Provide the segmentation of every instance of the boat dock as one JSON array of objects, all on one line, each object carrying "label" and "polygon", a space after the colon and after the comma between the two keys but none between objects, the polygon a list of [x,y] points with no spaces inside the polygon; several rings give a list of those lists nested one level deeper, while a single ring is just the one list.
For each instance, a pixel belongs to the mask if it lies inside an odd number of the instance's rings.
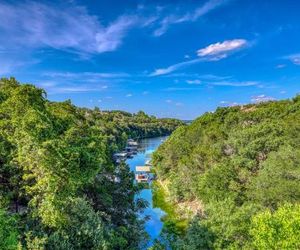
[{"label": "boat dock", "polygon": [[135,171],[136,172],[135,176],[135,180],[139,183],[143,182],[147,182],[151,180],[153,178],[153,174],[151,174],[151,166],[147,165],[143,166],[136,166]]},{"label": "boat dock", "polygon": [[148,174],[137,174],[136,173],[135,178],[138,183],[147,183],[149,179],[149,178]]},{"label": "boat dock", "polygon": [[133,156],[133,155],[137,154],[138,142],[137,142],[132,139],[128,139],[126,145],[125,150],[121,152],[114,153],[113,158],[116,163],[120,163],[124,161],[128,158],[132,158]]},{"label": "boat dock", "polygon": [[150,168],[150,166],[136,166],[136,172],[143,172],[147,173],[151,171]]}]

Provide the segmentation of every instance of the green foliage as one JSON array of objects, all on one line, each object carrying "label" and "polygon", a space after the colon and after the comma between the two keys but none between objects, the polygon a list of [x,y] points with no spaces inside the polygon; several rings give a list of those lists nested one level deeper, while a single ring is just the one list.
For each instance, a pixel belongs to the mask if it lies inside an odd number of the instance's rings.
[{"label": "green foliage", "polygon": [[16,228],[17,226],[16,219],[13,217],[9,215],[2,209],[0,209],[0,249],[4,249],[11,250],[17,249],[18,244],[18,240],[19,234]]},{"label": "green foliage", "polygon": [[284,201],[295,202],[299,202],[300,198],[300,185],[299,187],[300,179],[300,149],[295,149],[289,146],[278,149],[280,150],[275,153],[273,151],[262,165],[262,169],[258,173],[251,181],[248,191],[248,197],[256,202],[260,203],[267,207],[274,208],[279,204]]},{"label": "green foliage", "polygon": [[81,198],[75,198],[67,201],[66,207],[68,216],[68,220],[61,229],[53,233],[49,238],[47,244],[47,249],[108,249],[109,244],[108,240],[109,238],[105,231],[103,223],[100,216],[92,208],[89,203]]},{"label": "green foliage", "polygon": [[75,107],[70,101],[60,102],[51,102],[46,99],[46,95],[44,91],[29,84],[19,84],[14,78],[0,79],[0,207],[7,207],[10,214],[20,214],[18,225],[20,236],[16,230],[15,220],[0,209],[0,222],[0,249],[16,248],[17,243],[27,249],[137,249],[146,237],[143,228],[143,222],[137,216],[137,212],[144,208],[146,204],[142,201],[136,202],[134,198],[139,189],[133,182],[133,176],[127,165],[115,165],[112,160],[112,155],[116,150],[123,149],[128,138],[142,138],[169,134],[183,122],[173,119],[158,119],[141,112],[135,114],[119,111],[102,111],[98,109],[93,110]]},{"label": "green foliage", "polygon": [[181,219],[177,214],[174,208],[174,206],[167,201],[166,200],[166,195],[164,189],[164,187],[159,182],[155,181],[150,185],[152,185],[153,199],[153,207],[157,207],[161,208],[166,214],[160,219],[164,222],[164,228],[168,230],[170,232],[172,232],[177,235],[182,235],[186,229],[187,227],[187,222],[185,219]]},{"label": "green foliage", "polygon": [[279,207],[277,211],[273,212],[269,210],[263,212],[256,215],[252,220],[250,234],[253,238],[251,243],[252,249],[293,249],[300,249],[300,205],[285,204],[285,205]]},{"label": "green foliage", "polygon": [[[300,101],[299,96],[291,100],[264,103],[239,107],[219,108],[213,113],[207,113],[200,117],[187,127],[179,127],[159,148],[154,154],[153,161],[158,178],[168,183],[168,199],[173,203],[197,200],[204,205],[204,210],[197,220],[200,228],[207,230],[212,237],[206,240],[204,249],[252,249],[250,242],[254,236],[251,232],[250,225],[256,214],[271,209],[275,211],[283,203],[299,204],[300,200]],[[172,248],[187,249],[193,249],[194,244],[203,233],[200,229],[199,233],[190,233],[189,228],[184,237],[180,237]],[[270,241],[269,249],[285,249],[277,246],[275,242]],[[286,217],[287,223],[293,223],[293,219]]]}]

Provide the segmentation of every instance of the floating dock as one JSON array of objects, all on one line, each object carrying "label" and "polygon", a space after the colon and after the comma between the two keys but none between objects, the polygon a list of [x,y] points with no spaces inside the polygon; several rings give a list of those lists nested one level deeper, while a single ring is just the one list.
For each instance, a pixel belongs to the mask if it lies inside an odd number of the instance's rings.
[{"label": "floating dock", "polygon": [[131,139],[130,138],[127,142],[127,146],[133,147],[137,147],[138,146],[138,142],[135,141]]},{"label": "floating dock", "polygon": [[136,166],[136,172],[150,172],[151,170],[150,171],[150,166]]}]

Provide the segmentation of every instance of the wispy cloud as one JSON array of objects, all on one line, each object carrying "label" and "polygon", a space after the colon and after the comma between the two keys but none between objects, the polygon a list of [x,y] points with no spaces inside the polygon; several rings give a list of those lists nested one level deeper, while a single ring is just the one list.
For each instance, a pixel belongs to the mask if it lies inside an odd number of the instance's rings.
[{"label": "wispy cloud", "polygon": [[276,64],[276,69],[281,69],[286,67],[286,64],[278,64],[277,66]]},{"label": "wispy cloud", "polygon": [[39,82],[41,83],[36,83],[36,85],[43,88],[47,90],[47,93],[51,95],[54,94],[58,94],[77,93],[95,92],[99,92],[103,91],[103,87],[101,86],[79,85],[81,86],[75,85],[70,85],[70,84],[59,86],[61,85],[53,84],[49,84],[49,82]]},{"label": "wispy cloud", "polygon": [[162,90],[164,91],[192,91],[201,90],[200,86],[205,85],[206,86],[211,86],[238,87],[242,87],[259,86],[260,83],[256,81],[239,81],[233,80],[231,81],[209,81],[201,82],[201,85],[199,84],[193,84],[193,88],[192,86],[186,87],[169,87],[165,89]]},{"label": "wispy cloud", "polygon": [[[182,78],[186,79],[191,78],[199,79],[203,81],[205,80],[220,81],[230,79],[233,77],[231,76],[223,76],[211,74],[205,74],[191,73],[182,72],[178,73],[173,73],[166,75],[163,76],[165,77],[178,78]],[[180,80],[176,79],[174,81],[178,82]]]},{"label": "wispy cloud", "polygon": [[195,10],[192,12],[179,15],[174,15],[174,14],[166,16],[160,21],[160,27],[155,30],[153,34],[155,35],[153,36],[160,36],[164,34],[169,28],[172,25],[178,24],[186,22],[193,22],[197,20],[201,17],[220,6],[229,1],[225,0],[209,0],[200,7]]},{"label": "wispy cloud", "polygon": [[294,54],[284,57],[286,59],[290,60],[293,64],[298,65],[300,65],[300,53],[298,54]]},{"label": "wispy cloud", "polygon": [[165,100],[165,102],[171,105],[173,105],[177,107],[180,107],[184,105],[182,102],[177,102],[170,99],[166,99],[168,100]]},{"label": "wispy cloud", "polygon": [[177,102],[176,101],[175,106],[179,107],[185,105],[181,102]]},{"label": "wispy cloud", "polygon": [[109,78],[120,78],[127,77],[130,75],[126,73],[111,72],[113,73],[103,72],[61,72],[57,71],[59,72],[45,72],[41,75],[53,78],[57,78],[74,79],[80,79],[85,78],[83,79],[92,78],[102,79]]},{"label": "wispy cloud", "polygon": [[271,101],[272,101],[276,99],[270,96],[268,96],[264,94],[261,95],[255,96],[254,95],[251,99],[251,102],[255,103],[259,103]]},{"label": "wispy cloud", "polygon": [[156,76],[165,75],[185,67],[191,65],[206,61],[218,61],[227,57],[231,54],[241,49],[246,47],[249,43],[244,39],[232,39],[234,40],[229,40],[222,42],[215,43],[208,46],[197,51],[198,58],[192,60],[186,61],[172,65],[166,68],[161,68],[156,70],[149,75],[151,76]]},{"label": "wispy cloud", "polygon": [[196,84],[197,85],[203,83],[198,79],[194,79],[196,80],[187,80],[185,81],[189,84]]},{"label": "wispy cloud", "polygon": [[201,62],[206,60],[202,58],[197,58],[192,60],[179,63],[172,65],[166,68],[157,69],[149,75],[152,76],[158,76],[168,74],[177,70],[185,67],[191,65]]},{"label": "wispy cloud", "polygon": [[[19,72],[20,72],[20,69],[26,67],[39,63],[39,60],[31,58],[29,58],[26,56],[21,59],[18,57],[21,56],[16,54],[18,53],[12,53],[2,52],[4,53],[0,53],[0,77],[3,76],[7,76],[14,73]],[[0,36],[1,38],[1,34]]]},{"label": "wispy cloud", "polygon": [[236,87],[240,87],[255,86],[259,84],[259,82],[255,81],[239,81],[241,82],[235,81],[222,81],[218,82],[210,82],[211,85],[220,86],[227,86]]},{"label": "wispy cloud", "polygon": [[175,91],[187,91],[200,90],[199,88],[183,87],[169,87],[162,90],[165,91],[171,92]]},{"label": "wispy cloud", "polygon": [[197,53],[199,57],[205,57],[210,59],[211,60],[219,60],[227,57],[229,54],[247,46],[248,42],[244,39],[235,39],[231,40],[227,40],[223,42],[220,42],[212,44],[204,48],[198,50]]},{"label": "wispy cloud", "polygon": [[126,97],[128,98],[134,96],[130,93],[125,96]]},{"label": "wispy cloud", "polygon": [[27,48],[46,48],[48,47],[61,50],[72,51],[79,53],[102,53],[116,50],[121,45],[124,37],[130,28],[140,25],[145,25],[146,20],[137,18],[135,15],[123,15],[119,17],[114,21],[105,26],[101,24],[97,17],[88,13],[87,9],[83,6],[59,4],[48,4],[30,1],[21,1],[17,2],[11,3],[0,2],[0,32],[2,33],[0,40],[2,47]]},{"label": "wispy cloud", "polygon": [[210,74],[206,74],[202,75],[198,75],[198,78],[205,80],[214,81],[222,81],[227,79],[227,80],[232,78],[232,76],[222,76]]},{"label": "wispy cloud", "polygon": [[239,105],[241,105],[237,102],[223,101],[222,101],[219,103],[223,106],[227,106],[231,107]]},{"label": "wispy cloud", "polygon": [[40,74],[39,80],[34,81],[36,85],[43,88],[50,94],[72,93],[95,92],[100,92],[105,91],[114,84],[123,79],[123,77],[127,77],[127,74],[123,73],[110,73],[88,72],[80,72],[76,73],[70,72],[45,72]]},{"label": "wispy cloud", "polygon": [[35,81],[37,85],[45,89],[49,94],[68,93],[98,92],[105,91],[126,78],[130,76],[126,73],[104,72],[73,72],[53,71],[51,72],[43,72],[36,78],[40,79]]}]

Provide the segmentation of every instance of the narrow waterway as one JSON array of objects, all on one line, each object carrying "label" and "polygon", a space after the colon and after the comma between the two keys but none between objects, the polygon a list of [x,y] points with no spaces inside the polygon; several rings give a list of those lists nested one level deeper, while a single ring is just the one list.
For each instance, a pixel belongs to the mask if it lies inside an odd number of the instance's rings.
[{"label": "narrow waterway", "polygon": [[[152,188],[148,189],[143,189],[138,196],[138,198],[142,198],[149,202],[149,206],[144,211],[141,215],[142,217],[149,216],[149,220],[146,221],[145,228],[146,232],[150,235],[150,241],[149,245],[151,245],[153,242],[159,235],[163,226],[163,224],[160,219],[165,213],[161,209],[157,208],[153,208],[152,197]],[[135,172],[135,167],[144,165],[147,160],[151,159],[151,155],[157,148],[167,137],[155,137],[157,138],[144,139],[139,142],[138,153],[132,158],[126,161],[130,167],[131,171]]]}]

